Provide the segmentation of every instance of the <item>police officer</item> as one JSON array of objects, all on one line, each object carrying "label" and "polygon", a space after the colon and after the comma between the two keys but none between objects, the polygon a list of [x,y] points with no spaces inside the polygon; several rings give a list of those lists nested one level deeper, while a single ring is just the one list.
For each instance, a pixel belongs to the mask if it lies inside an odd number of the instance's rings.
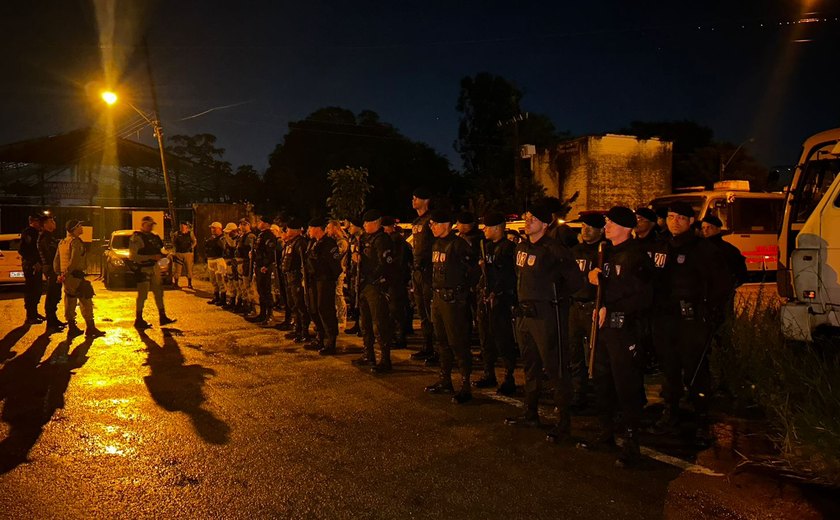
[{"label": "police officer", "polygon": [[295,343],[305,343],[311,339],[309,333],[310,317],[307,307],[304,286],[303,262],[308,240],[303,235],[303,222],[296,218],[291,218],[288,224],[282,263],[282,271],[286,282],[287,302],[291,306],[295,319],[293,329],[284,336],[288,339],[293,339]]},{"label": "police officer", "polygon": [[252,258],[256,289],[259,297],[260,314],[253,321],[260,322],[262,327],[273,327],[274,323],[272,318],[273,300],[271,280],[274,267],[277,238],[271,230],[271,220],[265,216],[261,216],[258,220],[259,233],[255,240],[252,252]]},{"label": "police officer", "polygon": [[279,310],[282,308],[284,312],[284,319],[282,323],[278,324],[274,327],[280,330],[287,331],[291,329],[292,318],[292,314],[286,299],[285,281],[282,274],[282,258],[284,247],[283,238],[285,234],[284,230],[286,225],[284,221],[277,220],[269,227],[275,237],[274,270],[273,275],[275,279],[274,287],[275,293],[274,301],[275,303],[275,309]]},{"label": "police officer", "polygon": [[[652,261],[655,269],[652,282],[655,288],[664,282],[662,275],[667,255],[667,241],[660,238],[660,231],[657,225],[657,215],[655,211],[646,207],[640,207],[635,210],[637,224],[634,230],[635,240],[639,243],[642,249]],[[646,373],[655,373],[659,371],[658,362],[654,345],[654,327],[655,313],[648,309],[639,318],[639,346],[646,361]]]},{"label": "police officer", "polygon": [[[571,406],[577,410],[586,406],[588,376],[586,362],[586,353],[589,349],[589,338],[591,330],[592,312],[595,306],[595,286],[586,283],[573,295],[569,316],[570,354],[570,364],[573,392]],[[571,248],[572,254],[583,277],[587,277],[589,272],[597,266],[599,245],[603,238],[605,219],[600,213],[580,215],[581,226],[580,242]]]},{"label": "police officer", "polygon": [[[610,245],[605,245],[603,269],[596,267],[590,270],[586,277],[594,288],[601,284],[602,306],[589,318],[597,320],[598,334],[592,370],[596,394],[601,431],[593,441],[594,445],[614,446],[614,434],[619,431],[623,437],[622,451],[616,463],[620,466],[630,466],[639,460],[638,428],[642,416],[644,387],[643,378],[644,358],[638,347],[637,328],[639,319],[651,304],[653,265],[641,242],[632,238],[632,230],[637,224],[636,215],[630,208],[616,206],[610,209],[606,216],[605,234]],[[620,410],[623,424],[621,428],[615,428],[614,418]]]},{"label": "police officer", "polygon": [[19,253],[25,280],[24,291],[24,305],[26,312],[26,324],[39,324],[47,319],[38,313],[38,307],[42,292],[42,281],[43,277],[41,259],[37,247],[38,238],[41,228],[40,218],[43,214],[34,214],[29,217],[29,225],[21,233],[21,238],[19,246]]},{"label": "police officer", "polygon": [[336,241],[325,233],[326,219],[322,218],[315,218],[310,221],[308,231],[310,239],[307,250],[306,259],[306,270],[309,282],[307,289],[310,314],[315,322],[317,335],[312,342],[306,348],[310,350],[317,350],[320,355],[332,355],[336,353],[336,341],[338,333],[338,323],[335,304],[336,284],[341,271],[341,255]]},{"label": "police officer", "polygon": [[486,240],[480,243],[480,266],[481,278],[478,285],[478,325],[484,372],[484,376],[473,384],[478,388],[488,388],[497,386],[495,367],[496,360],[501,356],[505,370],[504,380],[497,390],[497,394],[510,396],[515,393],[514,371],[516,360],[516,350],[513,332],[512,309],[516,302],[516,277],[514,265],[515,244],[505,237],[505,217],[500,213],[490,213],[484,217],[484,235]]},{"label": "police officer", "polygon": [[188,281],[187,288],[193,289],[192,284],[194,257],[194,251],[197,244],[197,241],[192,229],[192,224],[189,222],[182,222],[179,226],[179,231],[172,234],[172,240],[175,251],[173,257],[173,283],[179,288],[179,281],[182,271],[185,271]]},{"label": "police officer", "polygon": [[646,207],[638,207],[635,212],[637,222],[634,228],[634,235],[636,240],[643,244],[647,244],[658,240],[657,216],[655,211]]},{"label": "police officer", "polygon": [[746,260],[738,247],[729,242],[723,240],[722,230],[723,224],[721,220],[716,216],[708,214],[703,219],[701,225],[702,236],[719,248],[723,255],[731,275],[732,291],[746,280],[747,272]]},{"label": "police officer", "polygon": [[166,257],[163,251],[163,242],[159,236],[152,232],[155,225],[157,224],[151,216],[144,216],[141,221],[140,230],[133,233],[129,242],[129,260],[136,265],[137,291],[134,326],[141,330],[149,328],[153,325],[143,320],[143,311],[150,287],[158,310],[160,325],[163,326],[177,321],[166,316],[162,283],[160,261]]},{"label": "police officer", "polygon": [[208,277],[213,288],[214,294],[212,299],[206,303],[213,305],[222,302],[225,298],[224,278],[226,269],[225,261],[223,257],[224,251],[224,236],[221,223],[217,221],[210,223],[210,236],[205,240],[204,247],[204,253],[207,260],[207,265]]},{"label": "police officer", "polygon": [[472,366],[472,355],[469,344],[469,327],[470,313],[468,299],[470,288],[475,283],[473,279],[477,259],[473,255],[471,248],[467,242],[453,233],[451,225],[452,219],[448,211],[442,209],[432,210],[430,223],[435,239],[432,248],[432,276],[433,296],[431,314],[440,362],[439,381],[426,387],[424,391],[434,394],[452,394],[454,391],[451,379],[454,358],[458,359],[462,382],[460,391],[452,397],[453,403],[462,404],[472,400],[470,379]]},{"label": "police officer", "polygon": [[325,232],[336,241],[340,256],[341,272],[336,283],[335,305],[337,318],[339,329],[346,329],[347,313],[347,303],[344,294],[344,288],[346,281],[348,263],[346,258],[349,253],[350,244],[348,239],[338,220],[329,220]]},{"label": "police officer", "polygon": [[582,286],[583,279],[571,253],[561,242],[546,235],[546,231],[553,218],[551,210],[541,201],[537,201],[524,216],[527,239],[518,244],[516,251],[517,289],[519,302],[517,322],[518,341],[523,359],[526,379],[525,392],[525,411],[523,415],[506,419],[507,425],[539,426],[538,405],[544,368],[550,386],[554,387],[554,400],[559,416],[558,424],[548,433],[547,440],[554,442],[564,440],[569,436],[571,427],[570,408],[571,383],[570,379],[568,337],[567,329],[570,296]]},{"label": "police officer", "polygon": [[412,224],[412,237],[414,269],[412,279],[416,309],[420,320],[420,324],[423,337],[423,345],[421,350],[411,355],[411,359],[418,360],[426,360],[427,366],[435,366],[438,362],[438,355],[434,348],[434,332],[431,317],[432,287],[432,246],[434,239],[430,226],[430,203],[431,193],[428,189],[421,187],[414,190],[412,200],[412,206],[418,215]]},{"label": "police officer", "polygon": [[[362,216],[364,233],[361,237],[359,252],[355,254],[353,260],[358,264],[359,274],[359,304],[361,328],[365,353],[353,363],[362,366],[372,365],[373,373],[386,373],[391,371],[390,347],[393,331],[393,322],[388,307],[386,293],[396,274],[393,256],[393,242],[382,228],[382,216],[378,210],[369,210]],[[374,348],[374,342],[379,343],[380,349],[380,358],[377,364]]]},{"label": "police officer", "polygon": [[412,254],[411,249],[401,231],[397,229],[395,219],[389,216],[382,216],[382,226],[385,233],[392,239],[392,253],[395,269],[387,290],[390,314],[394,325],[394,338],[391,345],[391,349],[400,349],[406,347],[406,335],[411,328],[408,297],[408,285],[411,279]]},{"label": "police officer", "polygon": [[359,289],[358,284],[359,278],[358,263],[352,260],[354,252],[360,251],[360,242],[363,231],[363,224],[361,216],[352,216],[347,219],[347,229],[348,253],[345,258],[348,303],[347,320],[353,319],[355,324],[351,327],[346,327],[343,331],[347,334],[353,334],[362,335],[360,326],[359,305]]},{"label": "police officer", "polygon": [[71,220],[66,223],[66,237],[59,243],[53,263],[53,269],[57,276],[57,280],[64,285],[65,293],[65,318],[68,324],[67,335],[71,338],[82,334],[75,321],[77,304],[81,308],[81,312],[86,324],[85,335],[89,338],[104,336],[104,332],[96,328],[94,320],[92,298],[94,294],[92,286],[85,278],[84,271],[87,263],[85,249],[80,237],[83,231],[82,222],[77,220]]},{"label": "police officer", "polygon": [[225,263],[224,280],[224,288],[220,300],[217,304],[224,308],[239,311],[245,310],[245,305],[239,297],[239,277],[238,272],[239,268],[236,261],[236,247],[239,235],[239,228],[234,222],[228,222],[223,230],[224,238],[223,258]]},{"label": "police officer", "polygon": [[56,222],[52,215],[46,213],[40,217],[41,230],[38,240],[37,246],[44,275],[47,281],[47,285],[45,301],[45,311],[48,333],[55,332],[62,330],[66,324],[57,318],[57,308],[61,298],[61,284],[54,269],[54,261],[56,254],[59,240],[55,236]]},{"label": "police officer", "polygon": [[728,272],[721,253],[713,244],[696,236],[691,229],[695,219],[694,209],[687,203],[678,201],[671,204],[668,209],[667,223],[670,234],[663,276],[664,284],[659,285],[654,297],[659,319],[656,328],[658,336],[655,340],[658,358],[663,365],[666,378],[664,393],[666,405],[662,416],[653,429],[654,433],[674,432],[679,424],[679,405],[684,386],[689,389],[689,399],[693,402],[697,418],[696,440],[704,444],[709,441],[707,427],[708,395],[711,381],[707,351],[712,335],[710,316],[713,310],[725,307],[729,294]]},{"label": "police officer", "polygon": [[480,279],[477,260],[481,258],[480,244],[484,237],[482,232],[478,229],[474,214],[470,212],[462,212],[458,214],[455,226],[457,229],[459,238],[466,240],[472,250],[472,258],[476,259],[474,265],[476,272],[471,274],[470,278],[474,281],[475,285],[470,287],[468,299],[470,314],[470,318],[468,322],[470,337],[472,337],[473,326],[474,322],[477,318],[477,284]]},{"label": "police officer", "polygon": [[235,252],[235,259],[237,264],[238,286],[238,293],[244,307],[243,312],[248,320],[259,320],[259,314],[256,308],[256,302],[254,296],[253,269],[251,255],[256,238],[256,234],[251,229],[251,223],[246,217],[239,220],[239,229],[240,233],[237,242]]}]

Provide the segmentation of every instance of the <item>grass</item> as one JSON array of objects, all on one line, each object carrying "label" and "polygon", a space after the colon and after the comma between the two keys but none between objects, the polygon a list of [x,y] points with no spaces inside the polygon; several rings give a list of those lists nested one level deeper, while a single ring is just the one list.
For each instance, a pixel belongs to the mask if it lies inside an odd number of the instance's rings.
[{"label": "grass", "polygon": [[722,338],[712,358],[712,370],[719,383],[743,405],[759,406],[764,412],[769,424],[769,435],[779,452],[780,459],[771,464],[801,479],[840,488],[840,342],[836,339],[824,338],[811,343],[792,342],[785,339],[781,332],[779,307],[761,294],[748,301],[737,302],[738,311],[723,324]]}]

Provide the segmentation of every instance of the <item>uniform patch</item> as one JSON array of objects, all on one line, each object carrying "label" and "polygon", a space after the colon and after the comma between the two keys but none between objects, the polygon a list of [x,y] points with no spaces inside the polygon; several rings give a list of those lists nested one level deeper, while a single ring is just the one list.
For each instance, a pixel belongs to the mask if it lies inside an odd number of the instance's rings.
[{"label": "uniform patch", "polygon": [[516,264],[518,267],[522,267],[525,265],[525,261],[527,257],[527,253],[521,251],[516,253]]},{"label": "uniform patch", "polygon": [[435,263],[439,262],[440,261],[439,256],[440,258],[440,253],[437,251],[433,251],[432,254],[432,262]]},{"label": "uniform patch", "polygon": [[680,254],[677,258],[677,262],[678,264],[682,264],[684,263],[686,258],[684,254]]},{"label": "uniform patch", "polygon": [[664,267],[667,258],[667,254],[665,253],[655,253],[653,257],[655,266],[658,268],[660,268]]},{"label": "uniform patch", "polygon": [[535,265],[536,260],[536,256],[534,255],[528,255],[527,261],[527,265],[532,267],[533,266]]},{"label": "uniform patch", "polygon": [[440,254],[440,262],[445,262],[446,260],[446,253],[442,252]]},{"label": "uniform patch", "polygon": [[615,267],[616,276],[620,276],[621,267],[622,266],[617,264]]},{"label": "uniform patch", "polygon": [[578,265],[580,271],[582,272],[586,271],[587,261],[586,259],[577,259],[576,261]]}]

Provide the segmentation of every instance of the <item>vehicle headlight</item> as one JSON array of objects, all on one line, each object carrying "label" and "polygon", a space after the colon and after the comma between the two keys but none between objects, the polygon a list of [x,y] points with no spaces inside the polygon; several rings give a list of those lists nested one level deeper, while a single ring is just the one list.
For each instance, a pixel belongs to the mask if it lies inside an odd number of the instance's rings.
[{"label": "vehicle headlight", "polygon": [[118,258],[111,258],[111,261],[112,265],[119,267],[124,266],[124,262],[122,259]]}]

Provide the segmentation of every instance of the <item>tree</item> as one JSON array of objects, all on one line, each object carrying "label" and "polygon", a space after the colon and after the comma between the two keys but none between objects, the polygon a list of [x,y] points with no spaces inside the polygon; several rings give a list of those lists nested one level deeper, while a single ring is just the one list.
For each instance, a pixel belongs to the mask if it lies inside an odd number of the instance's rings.
[{"label": "tree", "polygon": [[355,168],[347,166],[343,168],[329,171],[327,177],[332,185],[332,194],[327,199],[326,203],[332,217],[336,219],[342,219],[354,216],[361,215],[365,208],[365,200],[372,187],[368,182],[368,171],[364,168]]},{"label": "tree", "polygon": [[[520,162],[520,179],[515,179],[516,161],[520,161],[517,146],[525,144],[533,144],[539,147],[551,147],[561,139],[549,117],[533,113],[523,113],[521,106],[522,92],[514,85],[502,77],[488,73],[481,73],[473,77],[466,77],[461,80],[461,88],[456,108],[461,114],[458,138],[454,145],[463,160],[466,177],[470,184],[470,196],[474,204],[480,198],[482,207],[516,211],[523,209],[522,204],[524,200],[530,200],[544,193],[544,189],[533,179],[527,167]],[[514,201],[513,193],[518,195]]]},{"label": "tree", "polygon": [[256,169],[251,164],[245,164],[236,168],[233,178],[232,194],[231,199],[235,202],[244,202],[259,203],[264,201],[265,197],[263,183]]},{"label": "tree", "polygon": [[[217,137],[211,134],[197,134],[192,136],[182,135],[173,135],[168,140],[170,144],[165,148],[169,153],[184,160],[171,169],[173,176],[175,198],[181,202],[186,202],[183,195],[188,194],[187,200],[230,200],[230,191],[233,184],[233,173],[231,164],[221,160],[226,149],[216,146]],[[185,193],[182,187],[190,188]]]},{"label": "tree", "polygon": [[434,188],[447,189],[454,185],[457,177],[451,170],[447,160],[425,144],[412,141],[399,133],[392,125],[382,121],[376,112],[366,110],[356,116],[349,110],[339,107],[326,107],[315,111],[306,118],[289,124],[289,130],[269,157],[269,166],[265,174],[265,186],[272,205],[298,216],[324,214],[327,197],[333,192],[333,186],[327,175],[329,171],[344,169],[347,165],[368,170],[368,181],[373,186],[367,195],[366,206],[373,207],[397,217],[409,216],[411,209],[410,202],[412,190],[421,184]]}]

